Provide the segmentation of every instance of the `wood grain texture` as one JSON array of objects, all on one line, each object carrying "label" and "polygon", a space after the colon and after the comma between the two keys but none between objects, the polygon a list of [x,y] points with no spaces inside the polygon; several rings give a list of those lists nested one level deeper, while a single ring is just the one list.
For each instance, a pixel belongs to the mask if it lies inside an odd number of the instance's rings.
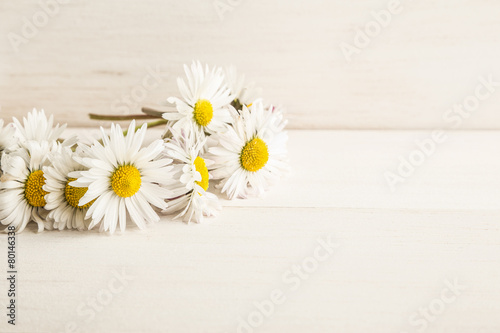
[{"label": "wood grain texture", "polygon": [[[293,173],[269,192],[265,199],[223,201],[224,211],[207,225],[189,225],[166,218],[144,231],[131,228],[121,235],[107,236],[95,232],[83,233],[68,231],[35,233],[34,227],[18,236],[19,280],[18,325],[13,329],[0,320],[0,332],[65,332],[65,326],[74,323],[78,332],[236,332],[241,319],[256,311],[254,303],[268,300],[272,291],[278,289],[284,292],[286,299],[254,332],[396,332],[417,332],[418,327],[409,322],[411,316],[440,299],[448,281],[456,281],[465,287],[426,328],[426,332],[491,333],[500,331],[499,307],[500,301],[500,230],[498,226],[500,197],[499,150],[500,131],[450,132],[448,141],[393,193],[384,181],[383,173],[414,148],[414,140],[421,140],[429,134],[425,131],[291,131],[289,147]],[[283,276],[294,265],[299,265],[314,254],[319,240],[331,236],[340,246],[293,290]],[[89,312],[89,303],[106,293],[117,272],[134,277],[86,322],[88,316],[77,313],[79,309]],[[4,309],[6,281],[0,278],[0,305]],[[0,240],[0,252],[6,251],[6,242],[4,236]],[[4,271],[5,259],[0,265]]]},{"label": "wood grain texture", "polygon": [[[353,44],[358,31],[374,20],[372,13],[387,9],[390,0],[330,1],[278,1],[192,0],[188,1],[158,0],[133,1],[127,0],[96,1],[73,0],[58,7],[58,12],[15,52],[8,37],[12,32],[21,36],[25,18],[29,21],[42,10],[37,0],[0,1],[0,117],[20,116],[35,107],[42,108],[75,127],[91,125],[86,113],[130,113],[138,111],[141,104],[157,103],[177,93],[175,78],[182,74],[182,64],[197,59],[216,65],[233,64],[264,89],[264,97],[272,103],[285,105],[289,109],[290,128],[325,129],[339,128],[398,129],[443,127],[443,113],[473,93],[480,76],[492,75],[496,81],[500,81],[498,61],[500,57],[500,3],[494,0],[460,1],[401,0],[401,9],[369,44],[347,62],[340,48],[341,43]],[[500,129],[500,93],[497,89],[491,97],[481,103],[478,109],[459,126],[463,129]],[[147,76],[150,68],[160,70],[162,78],[142,95],[124,103]],[[233,3],[220,19],[215,7],[216,3]],[[45,3],[55,0],[41,0]]]}]

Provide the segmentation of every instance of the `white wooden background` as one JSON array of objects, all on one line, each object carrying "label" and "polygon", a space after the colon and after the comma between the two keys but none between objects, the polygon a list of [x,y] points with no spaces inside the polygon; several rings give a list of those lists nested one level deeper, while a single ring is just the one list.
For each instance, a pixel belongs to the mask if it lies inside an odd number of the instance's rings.
[{"label": "white wooden background", "polygon": [[[91,125],[86,116],[87,112],[108,113],[137,111],[140,104],[158,102],[176,93],[175,78],[182,74],[182,64],[197,59],[217,65],[233,64],[263,88],[269,101],[288,106],[291,128],[430,128],[442,126],[444,112],[473,92],[479,76],[493,75],[500,82],[500,2],[495,0],[464,1],[460,0],[400,0],[400,9],[378,36],[372,37],[369,45],[347,62],[339,46],[342,42],[352,44],[358,30],[374,19],[370,14],[387,8],[391,0],[321,1],[278,0],[188,0],[184,1],[164,0],[66,0],[57,7],[57,13],[44,23],[38,0],[3,0],[0,4],[0,116],[5,118],[26,113],[36,106],[56,114],[60,120],[74,126]],[[464,129],[500,128],[499,93],[482,103],[475,114],[460,126]],[[121,103],[148,74],[148,68],[159,68],[163,76],[159,83],[138,99]],[[32,22],[34,14],[39,23],[38,31],[15,51],[8,37],[17,34],[22,36],[23,17]],[[217,13],[216,4],[227,9],[221,16]],[[41,0],[45,3],[55,0]]]},{"label": "white wooden background", "polygon": [[[500,86],[467,117],[461,117],[456,128],[470,131],[447,131],[447,139],[392,192],[384,177],[387,171],[397,173],[401,158],[408,159],[431,134],[430,129],[450,126],[443,118],[450,108],[475,95],[481,77],[500,81],[500,2],[493,0],[459,1],[401,0],[401,9],[370,43],[348,62],[339,47],[343,43],[352,44],[358,29],[373,21],[372,12],[386,9],[392,1],[370,0],[342,1],[174,0],[72,0],[56,8],[58,12],[15,52],[9,39],[42,10],[38,0],[0,0],[0,117],[21,116],[37,106],[75,127],[101,124],[87,121],[86,113],[137,113],[141,104],[154,104],[176,92],[175,78],[182,74],[182,64],[197,59],[219,65],[233,64],[264,88],[265,98],[288,108],[291,130],[289,147],[293,173],[262,199],[223,201],[224,211],[208,225],[186,225],[167,218],[143,232],[130,227],[122,236],[68,231],[36,233],[34,226],[18,236],[18,326],[7,326],[4,310],[0,310],[0,332],[237,332],[241,321],[256,311],[255,302],[267,301],[273,289],[285,291],[286,300],[252,332],[500,333],[500,228],[500,145],[500,127]],[[330,236],[339,241],[340,247],[293,291],[282,275],[313,255],[318,240]],[[455,281],[466,288],[421,330],[411,320],[420,309],[438,304],[448,281]],[[90,303],[108,293],[116,274],[123,273],[133,278],[89,319]],[[0,309],[6,307],[6,240],[0,237]],[[151,84],[142,98],[130,98],[146,79]],[[230,8],[220,17],[213,3]],[[151,81],[151,70],[162,72],[158,81]],[[91,132],[84,128],[75,132],[88,136]],[[396,129],[392,131],[367,131],[363,129]]]},{"label": "white wooden background", "polygon": [[[111,236],[94,232],[57,231],[37,234],[35,225],[18,236],[18,325],[9,327],[1,309],[0,332],[238,332],[239,324],[257,310],[254,304],[269,301],[272,290],[281,290],[286,298],[252,332],[433,333],[498,333],[500,329],[500,208],[500,161],[499,132],[454,131],[432,158],[393,193],[384,181],[384,172],[395,165],[395,157],[412,149],[408,143],[428,137],[427,131],[290,131],[290,156],[294,170],[291,176],[270,191],[265,199],[223,201],[224,211],[207,225],[189,225],[167,218],[143,231],[130,227],[125,233]],[[282,275],[312,256],[319,241],[329,237],[339,246],[304,279],[296,289]],[[428,309],[440,300],[449,280],[463,286],[456,297],[428,322],[425,331],[409,320],[422,308]],[[0,308],[5,309],[7,282],[3,277],[6,266],[6,240],[0,237]],[[131,277],[122,284],[115,282],[115,273]],[[120,290],[110,294],[110,284]],[[99,310],[91,310],[93,301]]]}]

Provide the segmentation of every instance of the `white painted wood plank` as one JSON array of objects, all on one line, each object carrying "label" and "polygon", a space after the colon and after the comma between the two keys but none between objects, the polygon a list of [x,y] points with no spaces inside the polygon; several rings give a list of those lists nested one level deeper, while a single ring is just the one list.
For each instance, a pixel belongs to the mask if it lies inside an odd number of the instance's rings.
[{"label": "white painted wood plank", "polygon": [[[37,235],[33,229],[19,236],[18,324],[14,330],[6,326],[4,318],[0,324],[3,332],[64,332],[65,325],[74,322],[80,332],[236,332],[240,317],[245,318],[256,309],[253,303],[267,300],[273,290],[278,289],[285,293],[286,301],[276,307],[273,313],[255,332],[287,331],[292,332],[417,332],[408,320],[413,313],[440,297],[447,280],[458,279],[458,283],[467,287],[429,326],[428,332],[480,332],[480,328],[499,329],[498,311],[500,267],[498,213],[486,212],[450,212],[446,213],[300,208],[254,208],[227,208],[222,216],[209,225],[186,225],[180,222],[164,221],[143,232],[131,229],[126,234],[109,237],[97,233],[49,232]],[[293,291],[293,280],[283,280],[283,274],[314,254],[318,239],[325,239],[329,234],[339,240],[341,246]],[[105,296],[116,271],[135,277],[99,311],[91,310],[92,299]],[[5,279],[1,280],[0,288],[5,291]]]},{"label": "white painted wood plank", "polygon": [[[499,210],[500,194],[500,152],[500,131],[449,131],[444,134],[445,140],[441,143],[435,143],[434,153],[424,159],[422,164],[414,166],[414,173],[395,185],[393,192],[385,177],[385,172],[391,172],[397,175],[401,163],[400,158],[408,160],[415,151],[421,151],[420,146],[432,137],[432,131],[290,131],[288,148],[293,172],[269,192],[261,199],[238,200],[226,201],[224,205],[248,207],[324,207],[357,209],[442,210]],[[149,140],[161,136],[161,129],[151,129],[149,135]],[[86,130],[88,137],[99,132]]]},{"label": "white painted wood plank", "polygon": [[[106,2],[75,0],[59,7],[59,11],[15,52],[8,38],[9,33],[21,34],[25,17],[28,21],[41,10],[38,0],[19,0],[0,2],[0,92],[1,118],[26,113],[34,107],[43,108],[75,126],[89,126],[85,113],[136,112],[142,103],[157,103],[176,93],[175,77],[183,74],[181,64],[197,59],[219,65],[234,64],[265,89],[265,97],[271,102],[288,106],[291,128],[431,128],[451,125],[443,120],[444,113],[455,104],[461,103],[475,91],[480,76],[493,75],[494,81],[500,81],[498,61],[500,57],[500,2],[493,0],[465,1],[400,1],[402,9],[392,16],[390,23],[347,63],[339,45],[343,43],[353,44],[358,30],[375,22],[371,13],[386,10],[390,0],[331,1],[233,1],[223,0],[197,1],[148,0],[144,1],[116,0]],[[459,128],[467,129],[500,128],[499,95],[497,88]],[[124,102],[148,75],[148,68],[160,68],[162,78],[148,89],[146,94],[128,102]],[[213,5],[218,2],[238,3],[220,19]]]},{"label": "white painted wood plank", "polygon": [[[422,165],[414,165],[414,173],[396,184],[393,191],[386,179],[386,171],[399,175],[398,170],[402,163],[400,159],[411,160],[410,156],[421,150],[420,145],[433,135],[428,131],[291,131],[289,149],[293,172],[290,178],[284,181],[263,200],[233,201],[231,205],[256,205],[308,207],[369,208],[392,209],[428,209],[443,210],[471,209],[492,210],[499,209],[500,195],[500,149],[497,144],[500,140],[500,133],[496,131],[474,132],[450,131],[445,134],[447,138],[444,142],[435,144],[434,153],[424,158]],[[297,193],[294,197],[288,193]]]},{"label": "white painted wood plank", "polygon": [[[0,332],[65,332],[66,325],[74,325],[81,332],[237,332],[240,321],[256,311],[255,302],[266,302],[274,290],[281,290],[286,298],[253,332],[418,332],[423,319],[419,309],[443,305],[442,313],[432,315],[425,332],[498,332],[500,325],[498,314],[500,297],[500,234],[498,200],[498,152],[495,148],[500,132],[449,132],[450,138],[394,196],[387,194],[379,173],[398,155],[412,149],[413,140],[425,138],[426,132],[318,131],[290,131],[290,149],[294,174],[272,191],[265,200],[226,202],[222,215],[205,225],[189,225],[166,218],[144,231],[131,228],[121,235],[107,236],[96,232],[82,233],[69,231],[36,233],[34,226],[18,236],[18,325],[14,328],[6,326],[5,319],[0,320]],[[292,267],[310,261],[320,240],[325,240],[330,236],[340,245],[293,291]],[[106,306],[93,311],[90,304],[98,298],[105,301],[109,290],[115,291]],[[447,282],[455,282],[466,287],[455,298],[447,289]],[[123,271],[133,278],[122,288],[115,281],[115,274]],[[0,307],[5,308],[6,279],[0,279]],[[1,237],[0,248],[6,249],[6,240]],[[440,301],[444,294],[449,303]],[[2,272],[7,264],[2,259]]]}]

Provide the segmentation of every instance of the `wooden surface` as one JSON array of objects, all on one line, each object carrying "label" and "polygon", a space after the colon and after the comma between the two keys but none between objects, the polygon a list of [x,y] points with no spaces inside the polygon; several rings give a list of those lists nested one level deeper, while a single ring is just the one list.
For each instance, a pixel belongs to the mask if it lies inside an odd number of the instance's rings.
[{"label": "wooden surface", "polygon": [[[223,213],[206,225],[189,225],[166,218],[144,231],[131,228],[121,235],[108,236],[94,232],[88,233],[69,231],[36,233],[34,226],[18,236],[18,324],[14,329],[6,324],[4,314],[0,322],[0,332],[64,332],[73,327],[79,332],[238,332],[238,326],[257,310],[254,303],[264,304],[278,290],[283,293],[282,301],[254,332],[395,332],[495,333],[500,331],[500,231],[498,222],[500,217],[500,131],[449,132],[447,141],[401,185],[392,192],[383,174],[398,167],[398,156],[408,156],[415,147],[415,141],[429,137],[428,131],[291,131],[289,147],[293,173],[262,199],[224,201]],[[289,280],[291,267],[310,261],[320,243],[330,237],[337,246],[298,286]],[[419,311],[442,303],[445,307],[428,324],[425,330],[410,321]],[[110,294],[110,284],[116,290],[115,273],[132,277],[120,291]],[[450,283],[462,286],[452,301],[443,303],[442,298]],[[107,294],[113,295],[108,304],[96,311],[88,305]],[[6,279],[0,280],[0,306],[5,309]],[[6,254],[6,239],[1,237],[0,252]],[[6,255],[2,255],[0,267],[6,271]]]},{"label": "wooden surface", "polygon": [[[325,1],[281,0],[277,1],[255,0],[191,0],[187,1],[161,0],[72,0],[58,7],[58,11],[18,47],[13,47],[9,37],[16,34],[22,37],[23,27],[42,11],[38,0],[0,1],[0,118],[23,115],[35,106],[57,115],[60,120],[74,126],[91,125],[86,113],[137,113],[141,104],[157,103],[177,93],[176,77],[182,75],[182,64],[195,59],[221,66],[233,64],[264,89],[264,96],[272,103],[285,105],[289,110],[290,128],[357,129],[426,129],[443,126],[443,113],[473,93],[480,77],[491,75],[500,82],[500,20],[500,1],[494,0],[457,1],[400,0],[400,7],[387,24],[364,46],[348,62],[341,49],[343,43],[355,46],[358,30],[372,26],[374,19],[371,13],[387,10],[391,0]],[[500,129],[500,92],[496,93],[481,104],[478,110],[461,125],[461,129]],[[161,72],[160,79],[151,81],[144,93],[139,91],[151,70]],[[228,4],[221,18],[215,5]],[[45,3],[56,0],[41,0]]]}]

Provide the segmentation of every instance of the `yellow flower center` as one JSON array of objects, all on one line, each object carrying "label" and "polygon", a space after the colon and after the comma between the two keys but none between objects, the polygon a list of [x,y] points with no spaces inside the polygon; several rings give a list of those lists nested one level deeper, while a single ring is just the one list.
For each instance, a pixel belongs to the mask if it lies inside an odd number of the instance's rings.
[{"label": "yellow flower center", "polygon": [[267,146],[265,142],[261,139],[257,137],[246,143],[241,152],[240,157],[241,166],[245,169],[251,172],[255,172],[259,170],[266,165],[269,158],[269,154]]},{"label": "yellow flower center", "polygon": [[25,184],[24,194],[26,199],[31,206],[36,207],[42,207],[46,205],[46,202],[44,196],[48,194],[48,192],[44,191],[42,187],[45,183],[45,178],[42,170],[38,170],[33,172],[29,175],[27,180]]},{"label": "yellow flower center", "polygon": [[205,163],[204,159],[198,156],[195,160],[194,163],[196,170],[200,173],[202,178],[201,181],[196,181],[196,183],[206,191],[208,191],[207,190],[209,186],[209,177],[208,170]]},{"label": "yellow flower center", "polygon": [[137,168],[131,165],[123,165],[118,168],[113,174],[111,178],[111,185],[114,192],[119,196],[123,198],[131,197],[140,189],[142,181],[140,172]]},{"label": "yellow flower center", "polygon": [[73,187],[68,184],[76,180],[76,178],[69,178],[66,184],[65,189],[65,197],[68,204],[75,208],[81,209],[85,209],[90,207],[95,201],[97,199],[95,199],[88,203],[82,206],[79,206],[78,204],[81,198],[84,196],[88,189],[87,187]]},{"label": "yellow flower center", "polygon": [[193,113],[195,121],[196,121],[198,125],[203,126],[207,126],[211,121],[213,117],[213,109],[212,105],[209,100],[201,99],[203,100],[198,100],[195,104]]}]

